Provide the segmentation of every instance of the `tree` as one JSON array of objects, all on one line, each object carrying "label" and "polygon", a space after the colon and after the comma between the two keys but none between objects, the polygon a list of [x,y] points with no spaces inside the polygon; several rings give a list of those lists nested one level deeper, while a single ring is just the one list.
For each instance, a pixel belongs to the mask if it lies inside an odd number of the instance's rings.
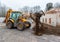
[{"label": "tree", "polygon": [[46,6],[46,11],[51,10],[49,9],[53,8],[53,3],[47,3]]},{"label": "tree", "polygon": [[[34,29],[34,33],[35,35],[42,35],[42,34],[44,30],[43,30],[43,24],[41,22],[40,19],[42,15],[45,15],[43,11],[40,12],[37,12],[33,14],[31,13],[30,15],[31,19],[35,22],[35,27],[33,28]],[[35,16],[33,17],[33,15]],[[41,26],[39,26],[40,24]],[[35,18],[34,18],[35,17]]]},{"label": "tree", "polygon": [[34,6],[33,8],[33,12],[39,12],[40,10],[40,6]]},{"label": "tree", "polygon": [[0,17],[4,17],[6,13],[6,6],[4,4],[0,3]]},{"label": "tree", "polygon": [[29,11],[29,7],[27,6],[26,6],[22,8],[23,13],[24,12],[28,12]]},{"label": "tree", "polygon": [[60,8],[60,3],[55,3],[54,6],[54,8]]},{"label": "tree", "polygon": [[26,6],[22,8],[19,8],[19,11],[30,13],[33,13],[41,11],[40,10],[40,6],[37,6],[31,7]]}]

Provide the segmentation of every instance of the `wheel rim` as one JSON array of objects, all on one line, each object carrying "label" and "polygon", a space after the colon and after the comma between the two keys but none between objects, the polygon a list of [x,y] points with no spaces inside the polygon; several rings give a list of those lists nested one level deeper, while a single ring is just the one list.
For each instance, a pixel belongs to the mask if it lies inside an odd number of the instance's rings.
[{"label": "wheel rim", "polygon": [[27,28],[28,28],[32,25],[28,22],[25,22],[26,29]]},{"label": "wheel rim", "polygon": [[20,30],[22,30],[23,26],[22,24],[18,24],[18,27],[16,27]]},{"label": "wheel rim", "polygon": [[21,25],[17,25],[21,28],[24,27],[20,24]]},{"label": "wheel rim", "polygon": [[8,21],[7,27],[10,28],[11,28],[12,24],[9,22]]},{"label": "wheel rim", "polygon": [[29,25],[29,24],[25,24],[27,28]]}]

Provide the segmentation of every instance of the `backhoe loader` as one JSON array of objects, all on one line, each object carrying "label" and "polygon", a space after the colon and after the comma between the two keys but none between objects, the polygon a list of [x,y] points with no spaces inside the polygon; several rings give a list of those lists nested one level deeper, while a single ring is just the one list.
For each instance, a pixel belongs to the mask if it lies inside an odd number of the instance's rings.
[{"label": "backhoe loader", "polygon": [[7,12],[5,20],[3,21],[6,22],[6,27],[10,29],[14,28],[12,27],[17,27],[18,30],[22,31],[26,28],[29,28],[31,25],[31,23],[27,21],[27,20],[23,15],[21,12],[17,11],[12,11],[11,9]]}]

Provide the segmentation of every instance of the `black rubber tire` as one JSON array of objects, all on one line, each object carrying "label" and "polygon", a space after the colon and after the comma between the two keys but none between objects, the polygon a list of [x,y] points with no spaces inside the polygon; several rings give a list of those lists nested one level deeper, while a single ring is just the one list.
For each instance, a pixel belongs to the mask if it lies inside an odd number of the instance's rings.
[{"label": "black rubber tire", "polygon": [[12,29],[14,25],[13,24],[11,21],[8,21],[6,25],[6,26],[8,29]]},{"label": "black rubber tire", "polygon": [[23,23],[25,24],[27,24],[30,25],[25,28],[30,28],[31,27],[31,23],[27,21],[25,22]]},{"label": "black rubber tire", "polygon": [[[17,28],[19,31],[23,31],[25,28],[25,27],[24,23],[20,22],[17,24]],[[22,27],[20,27],[21,24]]]}]

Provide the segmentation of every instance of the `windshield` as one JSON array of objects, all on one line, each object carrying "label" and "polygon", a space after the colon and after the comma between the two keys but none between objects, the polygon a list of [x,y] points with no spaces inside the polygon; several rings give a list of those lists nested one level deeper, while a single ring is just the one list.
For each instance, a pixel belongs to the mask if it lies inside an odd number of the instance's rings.
[{"label": "windshield", "polygon": [[23,15],[19,12],[12,12],[10,18],[14,19],[14,20],[18,19],[19,16],[21,16]]}]

